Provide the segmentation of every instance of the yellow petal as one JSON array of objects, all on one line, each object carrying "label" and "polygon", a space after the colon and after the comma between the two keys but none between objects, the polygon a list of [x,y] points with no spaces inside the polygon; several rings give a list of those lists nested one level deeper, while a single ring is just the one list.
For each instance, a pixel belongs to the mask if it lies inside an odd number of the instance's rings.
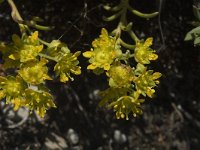
[{"label": "yellow petal", "polygon": [[43,45],[38,45],[40,46],[36,46],[36,49],[38,53],[42,51],[43,47]]},{"label": "yellow petal", "polygon": [[81,53],[81,51],[78,51],[74,53],[73,56],[78,57]]},{"label": "yellow petal", "polygon": [[149,60],[156,60],[158,57],[158,55],[156,54],[150,54],[149,56]]},{"label": "yellow petal", "polygon": [[30,37],[31,42],[35,42],[33,41],[37,40],[38,36],[38,31],[35,31]]},{"label": "yellow petal", "polygon": [[38,115],[42,118],[44,118],[45,112],[46,114],[46,109],[43,107],[41,107],[36,110],[38,111],[36,111]]},{"label": "yellow petal", "polygon": [[96,68],[97,66],[93,64],[90,64],[87,68],[87,69],[91,69],[92,70]]},{"label": "yellow petal", "polygon": [[157,80],[154,82],[157,84],[161,83]]},{"label": "yellow petal", "polygon": [[95,48],[97,48],[98,42],[100,41],[95,40],[92,42],[92,46]]},{"label": "yellow petal", "polygon": [[125,116],[122,112],[121,117],[122,119],[126,117]]},{"label": "yellow petal", "polygon": [[63,73],[61,73],[60,77],[60,81],[65,83],[65,82],[69,81],[69,78]]},{"label": "yellow petal", "polygon": [[108,36],[108,33],[106,29],[104,28],[102,28],[101,33],[103,36]]},{"label": "yellow petal", "polygon": [[11,54],[10,56],[9,54],[9,58],[13,60],[16,60],[15,56],[13,55],[15,54]]},{"label": "yellow petal", "polygon": [[88,51],[86,52],[84,52],[83,55],[84,57],[88,58],[92,57],[93,53],[94,52]]},{"label": "yellow petal", "polygon": [[150,88],[148,88],[146,92],[147,95],[151,98],[152,98],[154,93],[155,93],[155,90]]},{"label": "yellow petal", "polygon": [[148,47],[152,45],[153,39],[154,38],[147,38],[147,39],[144,44],[145,47]]},{"label": "yellow petal", "polygon": [[45,74],[43,78],[45,80],[53,80],[51,77]]},{"label": "yellow petal", "polygon": [[160,78],[162,75],[162,74],[158,72],[154,72],[156,73],[153,73],[153,80]]},{"label": "yellow petal", "polygon": [[81,67],[78,67],[74,69],[70,69],[70,70],[73,74],[77,75],[81,74]]}]

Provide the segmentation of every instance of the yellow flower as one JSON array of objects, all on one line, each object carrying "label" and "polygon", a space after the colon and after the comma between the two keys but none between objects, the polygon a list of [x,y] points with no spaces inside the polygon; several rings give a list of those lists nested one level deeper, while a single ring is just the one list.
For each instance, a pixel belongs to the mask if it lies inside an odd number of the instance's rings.
[{"label": "yellow flower", "polygon": [[38,31],[35,31],[31,36],[30,35],[28,39],[27,39],[29,43],[33,43],[34,44],[38,42]]},{"label": "yellow flower", "polygon": [[66,53],[57,63],[54,68],[54,72],[55,71],[57,76],[60,76],[60,81],[62,82],[66,82],[70,79],[73,80],[73,79],[70,75],[70,73],[72,73],[76,75],[80,75],[81,73],[81,67],[76,65],[80,64],[79,63],[79,60],[78,62],[77,58],[80,54],[81,52],[79,51],[73,54],[71,53]]},{"label": "yellow flower", "polygon": [[38,33],[37,31],[32,34],[32,35],[28,37],[25,37],[22,39],[21,40],[19,36],[15,35],[12,36],[13,42],[13,49],[14,49],[13,53],[8,56],[10,59],[15,60],[20,60],[20,62],[25,62],[36,59],[37,54],[43,50],[43,45],[39,45]]},{"label": "yellow flower", "polygon": [[117,119],[124,118],[129,119],[129,114],[132,113],[135,118],[138,115],[142,114],[141,105],[144,101],[143,99],[139,99],[140,93],[129,88],[115,88],[111,87],[100,93],[102,97],[102,100],[101,100],[99,105],[101,106],[106,105],[109,107],[107,108],[113,108],[116,113],[116,117]]},{"label": "yellow flower", "polygon": [[36,31],[30,36],[24,36],[21,38],[17,35],[14,34],[12,37],[13,43],[6,45],[2,43],[0,45],[0,50],[1,50],[3,54],[3,58],[4,62],[3,67],[7,69],[8,68],[17,68],[19,67],[21,63],[29,61],[36,60],[38,55],[43,49],[43,45],[41,44],[40,43],[38,37],[38,32]]},{"label": "yellow flower", "polygon": [[53,107],[55,108],[56,106],[53,101],[53,98],[51,94],[47,92],[41,91],[35,91],[31,89],[26,89],[25,92],[26,106],[28,106],[30,110],[36,110],[37,114],[41,117],[43,118],[46,112],[49,108]]},{"label": "yellow flower", "polygon": [[[51,107],[56,107],[54,103],[53,102],[53,98],[46,88],[41,86],[40,89],[41,90],[35,91],[33,89],[29,89],[27,85],[24,81],[20,76],[15,77],[11,76],[4,77],[0,76],[0,99],[4,99],[2,98],[6,97],[6,103],[12,103],[14,106],[14,110],[18,110],[21,106],[29,107],[30,110],[36,110],[37,113],[42,117],[44,117],[45,114],[47,109],[48,109]],[[44,90],[46,91],[41,91]]]},{"label": "yellow flower", "polygon": [[18,98],[16,97],[20,97],[22,96],[24,91],[27,87],[26,83],[23,80],[20,76],[15,77],[11,76],[4,77],[0,76],[0,88],[1,86],[0,95],[0,99],[1,99],[5,97],[6,97],[7,104],[8,103],[9,103],[11,99]]},{"label": "yellow flower", "polygon": [[47,72],[48,74],[48,68],[45,66],[48,61],[46,59],[42,59],[38,62],[39,61],[30,61],[26,63],[22,64],[22,65],[19,71],[18,72],[19,74],[27,83],[35,85],[39,84],[44,82],[44,80],[50,80],[52,79],[48,76]]},{"label": "yellow flower", "polygon": [[159,84],[159,82],[160,81],[156,80],[162,76],[162,74],[158,72],[153,73],[153,71],[151,70],[147,70],[149,71],[144,71],[141,75],[136,78],[136,80],[134,80],[135,84],[136,84],[136,88],[142,95],[146,96],[146,95],[152,98],[155,91],[153,88],[157,85],[155,84]]},{"label": "yellow flower", "polygon": [[20,100],[24,93],[24,91],[27,87],[27,85],[20,76],[15,77],[11,76],[4,77],[0,76],[0,100],[4,98],[5,96],[6,98],[6,102],[7,104],[11,102],[12,103],[14,104],[14,109],[17,110],[21,105],[22,107],[22,103],[19,104],[19,98]]},{"label": "yellow flower", "polygon": [[1,88],[0,93],[0,99],[4,99],[2,98],[6,97],[6,103],[12,103],[14,106],[14,110],[18,110],[20,106],[21,107],[26,105],[24,98],[23,99],[25,89],[27,88],[27,85],[20,76],[15,77],[11,76],[4,77],[0,76],[0,84]]},{"label": "yellow flower", "polygon": [[122,118],[123,120],[125,117],[127,121],[130,118],[128,117],[131,112],[135,118],[137,115],[141,115],[142,114],[141,103],[145,102],[144,101],[143,99],[135,99],[134,97],[130,96],[123,96],[119,98],[116,100],[117,101],[112,103],[109,105],[114,107],[113,108],[116,113],[116,118],[118,119]]},{"label": "yellow flower", "polygon": [[115,87],[119,88],[124,87],[130,87],[132,81],[134,77],[132,68],[129,66],[119,63],[117,64],[112,65],[110,69],[107,73],[107,74],[110,78],[109,80],[109,84],[111,87]]},{"label": "yellow flower", "polygon": [[83,56],[87,58],[90,58],[89,61],[91,64],[86,68],[93,70],[97,68],[102,68],[105,70],[109,70],[110,68],[110,66],[115,59],[120,56],[122,52],[121,53],[120,46],[116,44],[116,39],[112,37],[109,36],[107,30],[103,28],[101,31],[101,34],[99,38],[95,39],[92,43],[93,48],[89,51],[83,53]]},{"label": "yellow flower", "polygon": [[149,64],[151,60],[155,60],[159,57],[157,56],[159,55],[155,54],[155,50],[151,49],[150,47],[152,44],[153,38],[149,38],[144,42],[138,41],[136,44],[135,52],[134,55],[135,59],[138,63],[145,64]]},{"label": "yellow flower", "polygon": [[32,60],[34,60],[38,54],[38,53],[42,51],[43,47],[43,45],[36,46],[28,45],[24,45],[22,49],[21,49],[19,53],[20,57],[20,62],[26,62]]}]

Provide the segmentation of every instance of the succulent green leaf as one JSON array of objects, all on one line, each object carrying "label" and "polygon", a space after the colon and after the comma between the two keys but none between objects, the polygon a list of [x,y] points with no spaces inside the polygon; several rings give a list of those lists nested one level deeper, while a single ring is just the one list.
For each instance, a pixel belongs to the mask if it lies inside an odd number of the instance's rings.
[{"label": "succulent green leaf", "polygon": [[194,39],[193,38],[192,33],[188,32],[185,37],[184,40],[187,41]]},{"label": "succulent green leaf", "polygon": [[197,46],[195,45],[200,45],[200,37],[196,37],[194,41],[194,45]]},{"label": "succulent green leaf", "polygon": [[159,14],[159,12],[149,13],[143,13],[137,10],[133,9],[131,9],[131,12],[137,16],[143,18],[149,19],[155,17]]},{"label": "succulent green leaf", "polygon": [[193,12],[195,17],[200,21],[200,8],[197,7],[193,5]]},{"label": "succulent green leaf", "polygon": [[112,21],[116,19],[121,15],[123,11],[119,11],[119,12],[109,17],[103,17],[103,20],[106,21]]}]

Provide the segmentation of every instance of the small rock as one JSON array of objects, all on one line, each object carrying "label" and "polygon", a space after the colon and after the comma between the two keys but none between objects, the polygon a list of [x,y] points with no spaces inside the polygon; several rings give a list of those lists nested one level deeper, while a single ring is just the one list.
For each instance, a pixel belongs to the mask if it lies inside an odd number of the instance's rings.
[{"label": "small rock", "polygon": [[78,144],[79,140],[78,134],[72,129],[69,129],[67,135],[67,139],[69,140],[70,144],[74,145]]},{"label": "small rock", "polygon": [[28,116],[29,116],[29,109],[28,108],[20,107],[17,112],[17,115],[22,119]]},{"label": "small rock", "polygon": [[115,130],[114,133],[114,138],[115,142],[121,144],[126,142],[127,140],[127,138],[125,134],[121,133],[121,131],[117,130]]},{"label": "small rock", "polygon": [[65,139],[58,135],[54,133],[53,132],[50,136],[45,139],[45,143],[46,149],[51,150],[62,150],[68,148],[68,146],[65,140]]}]

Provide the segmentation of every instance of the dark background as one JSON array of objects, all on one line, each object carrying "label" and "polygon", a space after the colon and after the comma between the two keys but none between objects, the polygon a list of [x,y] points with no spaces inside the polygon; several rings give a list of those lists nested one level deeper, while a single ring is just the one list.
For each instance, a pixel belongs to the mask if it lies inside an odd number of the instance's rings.
[{"label": "dark background", "polygon": [[[154,37],[154,44],[153,48],[157,50],[159,59],[152,64],[151,68],[162,73],[163,75],[156,90],[156,97],[152,100],[148,99],[143,106],[144,114],[137,118],[132,118],[128,121],[122,120],[116,120],[114,112],[98,107],[99,98],[96,94],[98,90],[104,90],[107,86],[106,76],[96,76],[86,70],[88,64],[86,59],[80,56],[80,64],[82,67],[82,75],[75,77],[75,81],[67,84],[62,84],[57,81],[49,82],[48,85],[55,97],[55,102],[58,108],[49,110],[44,121],[36,120],[34,115],[31,115],[24,123],[13,128],[9,128],[9,123],[15,124],[20,118],[11,117],[4,111],[5,107],[0,109],[0,149],[54,149],[53,146],[48,147],[47,139],[58,145],[57,149],[78,150],[165,150],[200,150],[200,77],[200,51],[199,47],[194,47],[192,42],[185,42],[184,38],[187,32],[193,28],[188,22],[195,20],[192,10],[193,0],[148,0],[144,1],[138,0],[132,0],[130,5],[139,10],[145,12],[149,12],[160,11],[160,16],[149,20],[142,19],[129,14],[129,18],[134,24],[134,29],[139,37],[146,38],[150,36]],[[51,31],[41,31],[40,33],[42,38],[48,41],[62,37],[61,40],[67,43],[72,52],[79,50],[83,52],[89,50],[91,46],[91,42],[98,36],[102,27],[106,28],[110,31],[115,28],[118,22],[103,22],[102,17],[110,14],[102,9],[102,4],[108,3],[112,5],[119,3],[115,0],[41,0],[16,0],[16,4],[23,18],[29,20],[33,16],[38,16],[44,19],[44,25],[52,25],[56,27]],[[17,24],[11,19],[10,14],[11,11],[6,1],[0,5],[0,40],[10,42],[12,34],[16,33],[20,34]],[[65,147],[59,145],[61,139],[66,143]]]}]

